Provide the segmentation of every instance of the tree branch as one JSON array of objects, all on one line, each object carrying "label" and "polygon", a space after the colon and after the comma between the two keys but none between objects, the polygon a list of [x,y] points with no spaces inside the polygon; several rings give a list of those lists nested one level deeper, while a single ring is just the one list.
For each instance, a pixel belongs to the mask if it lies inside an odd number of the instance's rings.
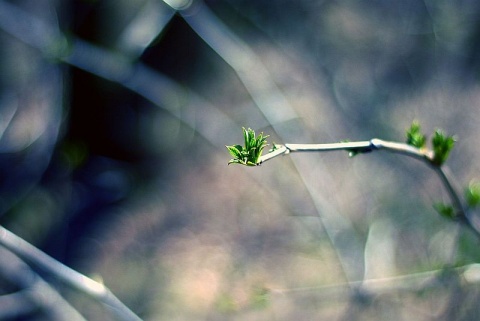
[{"label": "tree branch", "polygon": [[31,244],[1,226],[0,227],[0,244],[25,261],[33,264],[39,268],[50,274],[69,286],[82,292],[99,301],[113,313],[119,320],[128,321],[141,321],[141,319],[118,299],[109,289],[102,284],[93,280],[61,263],[43,252]]},{"label": "tree branch", "polygon": [[347,297],[351,295],[351,288],[353,287],[360,293],[375,295],[384,295],[393,293],[397,294],[401,291],[423,291],[429,288],[445,286],[446,281],[457,282],[460,276],[463,283],[471,285],[477,285],[480,281],[480,264],[475,263],[457,267],[437,269],[433,270],[389,277],[353,281],[346,283],[334,284],[311,287],[304,287],[284,289],[272,289],[272,294],[289,294],[311,292],[317,292],[321,295],[323,300],[328,299],[335,299]]},{"label": "tree branch", "polygon": [[424,162],[432,168],[441,180],[448,193],[456,212],[455,218],[469,227],[480,240],[480,223],[474,220],[461,198],[457,189],[454,185],[454,181],[447,167],[438,165],[435,160],[433,151],[426,148],[420,149],[405,143],[392,142],[374,138],[369,141],[347,142],[320,144],[292,144],[274,145],[274,148],[268,153],[260,157],[257,166],[278,156],[288,154],[292,152],[323,152],[344,150],[349,152],[353,155],[380,150],[384,150],[393,153],[400,154],[414,158]]},{"label": "tree branch", "polygon": [[14,253],[3,247],[0,247],[0,274],[8,281],[15,284],[19,289],[17,292],[0,296],[0,320],[8,320],[21,317],[27,317],[34,313],[41,311],[48,315],[48,319],[57,320],[87,321],[78,311],[64,299],[60,293],[49,284],[38,274]]},{"label": "tree branch", "polygon": [[258,165],[275,157],[293,152],[322,152],[343,150],[355,153],[367,153],[376,150],[385,150],[393,153],[397,153],[412,157],[426,162],[430,165],[432,165],[433,159],[433,152],[427,149],[419,149],[407,144],[382,140],[375,138],[369,141],[347,142],[320,144],[293,144],[275,145],[273,150],[266,154],[260,157]]}]

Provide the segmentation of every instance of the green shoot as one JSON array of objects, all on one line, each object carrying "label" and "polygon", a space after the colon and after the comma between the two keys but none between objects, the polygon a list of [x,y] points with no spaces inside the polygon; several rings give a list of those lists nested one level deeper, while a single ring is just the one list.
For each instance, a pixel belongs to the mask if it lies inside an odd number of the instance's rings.
[{"label": "green shoot", "polygon": [[421,149],[421,148],[425,147],[426,141],[426,135],[425,135],[421,132],[421,128],[420,124],[416,121],[414,121],[411,126],[406,132],[406,138],[407,138],[406,142],[407,144],[415,147]]},{"label": "green shoot", "polygon": [[456,213],[454,208],[452,205],[441,203],[435,203],[433,206],[436,211],[442,216],[446,218],[453,219],[456,217]]},{"label": "green shoot", "polygon": [[469,207],[473,208],[478,206],[480,203],[480,184],[475,182],[473,182],[469,184],[469,185],[465,190],[465,199]]},{"label": "green shoot", "polygon": [[383,150],[416,158],[434,167],[435,171],[441,178],[450,196],[452,204],[440,203],[433,204],[436,211],[444,217],[451,219],[460,219],[480,237],[480,227],[473,223],[466,210],[480,206],[480,183],[471,183],[465,190],[464,200],[462,200],[442,165],[446,162],[456,142],[455,137],[447,135],[441,130],[437,129],[432,136],[431,142],[432,148],[430,149],[426,146],[427,136],[422,133],[420,124],[415,120],[406,132],[406,143],[393,142],[374,138],[368,141],[351,142],[347,140],[337,143],[307,144],[291,144],[273,145],[266,155],[262,156],[262,151],[267,145],[266,140],[267,136],[262,133],[256,136],[254,130],[242,128],[245,142],[244,146],[238,145],[226,146],[233,158],[228,163],[240,164],[248,166],[256,166],[281,155],[285,155],[294,152],[322,152],[343,150],[348,152],[350,157],[362,153]]},{"label": "green shoot", "polygon": [[244,146],[239,145],[235,145],[227,146],[226,147],[233,158],[230,160],[228,164],[239,164],[249,166],[254,166],[258,165],[263,149],[267,146],[266,138],[270,136],[264,135],[263,132],[256,136],[255,131],[250,128],[246,129],[242,127],[244,136]]},{"label": "green shoot", "polygon": [[441,166],[447,159],[451,150],[453,149],[456,139],[452,136],[448,136],[442,131],[437,129],[434,134],[432,138],[432,143],[434,155],[432,163],[437,166]]}]

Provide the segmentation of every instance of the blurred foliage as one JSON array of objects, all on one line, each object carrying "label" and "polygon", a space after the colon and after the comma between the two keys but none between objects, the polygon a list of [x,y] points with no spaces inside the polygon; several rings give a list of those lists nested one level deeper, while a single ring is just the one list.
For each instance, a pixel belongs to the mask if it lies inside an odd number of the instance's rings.
[{"label": "blurred foliage", "polygon": [[469,207],[473,208],[477,207],[480,203],[480,185],[479,183],[474,181],[469,184],[469,185],[465,190],[465,198]]},{"label": "blurred foliage", "polygon": [[455,210],[452,205],[448,204],[440,203],[435,203],[434,206],[435,210],[441,215],[444,217],[451,219],[455,218],[456,214]]}]

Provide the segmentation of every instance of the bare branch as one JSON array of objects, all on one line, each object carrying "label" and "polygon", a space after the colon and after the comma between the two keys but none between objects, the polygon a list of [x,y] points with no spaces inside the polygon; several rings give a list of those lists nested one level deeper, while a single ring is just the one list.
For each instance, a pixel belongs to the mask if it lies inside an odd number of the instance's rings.
[{"label": "bare branch", "polygon": [[36,273],[22,260],[12,252],[0,246],[0,273],[22,290],[6,295],[0,296],[0,320],[4,320],[27,315],[40,311],[44,311],[48,318],[54,320],[61,320],[84,321],[86,320],[78,311],[63,298],[61,294],[44,280],[41,276]]},{"label": "bare branch", "polygon": [[366,153],[378,150],[382,150],[407,156],[420,160],[424,162],[431,167],[440,178],[447,191],[456,211],[456,218],[466,225],[480,238],[480,222],[475,221],[464,205],[461,199],[460,194],[455,186],[454,181],[447,167],[436,164],[434,158],[434,152],[426,148],[420,149],[405,143],[392,142],[374,138],[369,141],[347,142],[320,144],[293,144],[275,145],[273,150],[266,154],[261,156],[257,165],[259,165],[278,156],[288,154],[292,152],[323,152],[344,150],[356,154]]},{"label": "bare branch", "polygon": [[475,263],[453,268],[438,269],[410,274],[348,282],[314,287],[305,287],[285,289],[272,289],[272,293],[289,294],[307,292],[319,292],[323,299],[331,299],[347,297],[351,295],[351,287],[355,288],[358,292],[374,295],[380,295],[393,293],[397,294],[401,291],[422,291],[429,288],[445,286],[445,281],[456,281],[459,275],[466,284],[478,284],[480,281],[480,264]]},{"label": "bare branch", "polygon": [[276,145],[276,148],[272,151],[262,156],[259,161],[260,164],[275,157],[292,152],[317,152],[338,151],[343,150],[358,153],[367,153],[376,150],[385,150],[394,153],[398,153],[431,163],[433,159],[433,152],[429,150],[416,148],[407,144],[382,140],[375,138],[369,141],[347,142],[320,144],[292,144]]}]

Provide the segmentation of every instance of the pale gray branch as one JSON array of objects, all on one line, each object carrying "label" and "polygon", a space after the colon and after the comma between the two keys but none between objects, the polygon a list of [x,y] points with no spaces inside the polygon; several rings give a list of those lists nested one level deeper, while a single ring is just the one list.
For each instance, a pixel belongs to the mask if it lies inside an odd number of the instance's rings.
[{"label": "pale gray branch", "polygon": [[13,253],[25,261],[34,265],[55,277],[59,280],[73,288],[78,290],[101,302],[116,315],[119,320],[130,321],[141,321],[141,319],[127,307],[106,287],[102,284],[91,279],[59,262],[24,240],[1,226],[0,227],[0,244]]},{"label": "pale gray branch", "polygon": [[323,298],[328,299],[341,298],[350,296],[352,286],[357,289],[360,293],[369,293],[373,295],[380,295],[392,293],[396,294],[400,291],[422,291],[428,288],[444,286],[446,280],[457,280],[456,276],[460,276],[465,283],[474,285],[480,283],[480,264],[475,263],[449,269],[439,269],[409,274],[403,275],[363,280],[315,287],[305,287],[285,289],[272,289],[272,293],[285,294],[290,294],[308,292],[319,292]]},{"label": "pale gray branch", "polygon": [[368,141],[348,142],[317,144],[292,144],[276,145],[274,150],[262,156],[259,161],[259,164],[278,156],[292,152],[317,152],[338,151],[343,150],[358,153],[365,153],[377,150],[385,150],[394,153],[398,153],[431,163],[433,159],[433,152],[429,150],[416,148],[407,144],[382,140],[375,138]]},{"label": "pale gray branch", "polygon": [[22,290],[6,295],[0,296],[0,320],[12,319],[16,317],[26,316],[39,311],[43,311],[52,320],[61,320],[84,321],[86,320],[79,312],[62,297],[60,293],[46,282],[41,276],[36,273],[22,260],[12,252],[5,248],[0,247],[0,273],[7,280],[19,287]]},{"label": "pale gray branch", "polygon": [[448,193],[453,205],[457,212],[457,218],[464,223],[480,238],[480,222],[476,221],[470,214],[461,199],[460,193],[454,183],[454,180],[446,166],[439,166],[434,163],[434,152],[425,148],[420,149],[405,143],[386,141],[375,138],[369,141],[347,142],[319,144],[293,144],[275,145],[273,150],[266,154],[261,156],[257,165],[259,165],[278,156],[288,154],[292,152],[323,152],[344,150],[355,154],[366,153],[378,150],[382,150],[407,156],[420,160],[424,162],[431,167],[440,178]]}]

